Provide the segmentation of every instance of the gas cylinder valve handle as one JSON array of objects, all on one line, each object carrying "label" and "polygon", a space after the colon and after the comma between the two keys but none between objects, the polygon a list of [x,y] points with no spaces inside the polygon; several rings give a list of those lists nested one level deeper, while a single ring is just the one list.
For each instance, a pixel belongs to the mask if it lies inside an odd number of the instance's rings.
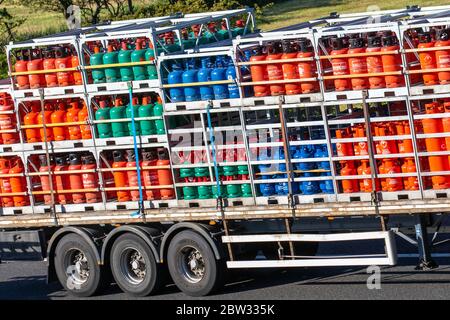
[{"label": "gas cylinder valve handle", "polygon": [[131,214],[132,216],[137,215],[143,215],[144,211],[143,200],[143,196],[141,176],[141,172],[139,162],[139,156],[137,142],[136,131],[136,127],[132,96],[133,94],[133,89],[132,82],[130,81],[127,83],[129,92],[129,101],[131,112],[131,123],[133,139],[133,143],[134,149],[138,183],[139,193],[139,207],[137,212]]}]

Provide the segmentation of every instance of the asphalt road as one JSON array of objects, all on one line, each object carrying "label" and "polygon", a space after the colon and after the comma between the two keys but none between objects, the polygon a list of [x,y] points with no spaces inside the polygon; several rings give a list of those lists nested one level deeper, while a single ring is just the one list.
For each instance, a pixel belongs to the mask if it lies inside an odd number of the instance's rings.
[{"label": "asphalt road", "polygon": [[[413,258],[400,258],[398,266],[382,268],[381,281],[381,289],[368,289],[366,283],[368,276],[365,268],[326,268],[275,270],[240,271],[233,274],[234,282],[227,285],[218,294],[201,299],[239,300],[246,299],[384,299],[450,299],[450,258],[446,257],[435,258],[441,267],[427,272],[413,270],[417,260]],[[0,299],[75,299],[55,284],[47,286],[45,282],[46,272],[45,263],[40,261],[4,261],[0,265]],[[174,285],[169,285],[158,295],[144,299],[193,299],[181,293]],[[116,285],[112,285],[104,294],[88,299],[133,299],[120,291]]]}]

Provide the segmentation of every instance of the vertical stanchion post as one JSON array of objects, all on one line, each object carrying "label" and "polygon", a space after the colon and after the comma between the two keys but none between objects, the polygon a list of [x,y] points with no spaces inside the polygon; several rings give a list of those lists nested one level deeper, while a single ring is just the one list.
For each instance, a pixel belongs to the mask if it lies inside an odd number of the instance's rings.
[{"label": "vertical stanchion post", "polygon": [[417,214],[416,217],[415,232],[417,241],[419,257],[419,263],[416,267],[416,270],[428,270],[433,269],[438,267],[437,263],[433,260],[431,256],[431,252],[430,243],[428,237],[426,216],[423,214]]}]

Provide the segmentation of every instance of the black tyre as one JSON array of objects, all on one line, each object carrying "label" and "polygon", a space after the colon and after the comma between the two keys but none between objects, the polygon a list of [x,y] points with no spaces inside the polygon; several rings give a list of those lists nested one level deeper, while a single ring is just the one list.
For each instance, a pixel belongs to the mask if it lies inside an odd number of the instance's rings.
[{"label": "black tyre", "polygon": [[208,242],[199,234],[189,230],[178,233],[171,241],[167,253],[167,259],[169,271],[172,278],[177,287],[185,293],[191,296],[204,296],[214,292],[222,285],[225,278],[225,265],[223,261],[217,261],[214,253]]},{"label": "black tyre", "polygon": [[84,297],[89,297],[99,292],[106,284],[103,280],[102,269],[96,260],[96,256],[93,248],[81,237],[75,234],[68,234],[61,239],[56,246],[54,259],[55,265],[55,270],[58,278],[62,286],[73,295]]},{"label": "black tyre", "polygon": [[111,270],[114,278],[118,286],[125,292],[135,296],[146,296],[155,293],[164,284],[163,277],[162,266],[156,262],[155,256],[147,243],[140,237],[131,233],[127,233],[120,236],[115,240],[111,250],[110,259]]}]

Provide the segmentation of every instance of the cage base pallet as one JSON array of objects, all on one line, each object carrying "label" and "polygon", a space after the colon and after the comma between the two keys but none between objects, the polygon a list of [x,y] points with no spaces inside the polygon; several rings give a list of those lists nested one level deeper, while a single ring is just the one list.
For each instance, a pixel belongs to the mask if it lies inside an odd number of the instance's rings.
[{"label": "cage base pallet", "polygon": [[3,153],[18,152],[22,151],[23,145],[19,143],[15,144],[11,144],[7,145],[8,144],[0,145],[0,151],[3,155]]},{"label": "cage base pallet", "polygon": [[[90,84],[86,85],[88,94],[89,93],[114,92],[128,92],[128,82],[112,82],[110,83]],[[138,90],[146,90],[150,89],[159,90],[159,85],[157,79],[153,80],[132,81],[133,91],[138,93]]]},{"label": "cage base pallet", "polygon": [[[327,203],[332,203],[336,202],[336,195],[332,194],[315,194],[313,195],[294,195],[293,198],[295,204],[300,205],[304,204]],[[257,205],[288,205],[289,201],[287,196],[275,196],[263,197],[259,196],[261,197],[256,197],[256,201]]]},{"label": "cage base pallet", "polygon": [[371,193],[366,193],[359,192],[355,193],[351,193],[345,194],[347,193],[337,194],[337,201],[340,202],[369,202],[372,200],[372,196]]},{"label": "cage base pallet", "polygon": [[[56,213],[60,213],[62,214],[66,213],[83,212],[89,212],[96,211],[105,210],[105,206],[101,203],[89,203],[84,204],[77,204],[55,205],[55,209]],[[38,214],[51,213],[51,206],[47,205],[35,205],[33,208],[33,213]]]},{"label": "cage base pallet", "polygon": [[417,86],[411,86],[410,91],[411,95],[414,96],[419,96],[433,94],[449,94],[450,92],[450,84],[445,84],[447,85],[443,85],[423,86],[425,85]]},{"label": "cage base pallet", "polygon": [[0,216],[23,215],[21,214],[28,215],[33,214],[33,207],[31,206],[26,206],[24,207],[4,207],[0,208]]},{"label": "cage base pallet", "polygon": [[[165,103],[164,108],[166,112],[178,111],[191,110],[203,110],[207,108],[209,102],[205,100],[199,101],[186,102],[170,103]],[[241,99],[223,99],[219,100],[211,100],[212,108],[238,107],[241,106]]]},{"label": "cage base pallet", "polygon": [[[311,102],[319,102],[323,101],[321,93],[312,93],[310,94],[288,95],[283,96],[284,100],[283,103],[286,104],[304,103]],[[278,105],[280,100],[280,96],[268,96],[264,97],[255,97],[243,98],[241,102],[242,106],[261,106],[274,105]]]},{"label": "cage base pallet", "polygon": [[[121,210],[137,210],[139,209],[139,205],[138,201],[129,201],[127,202],[107,202],[105,206],[106,210],[114,210],[112,211]],[[166,208],[177,207],[177,200],[173,199],[171,200],[162,200],[144,201],[144,209],[157,209]]]},{"label": "cage base pallet", "polygon": [[[52,141],[48,142],[48,146],[49,150],[63,150],[68,149],[76,151],[72,149],[80,149],[91,148],[95,145],[91,139],[84,139],[82,140],[72,140],[56,141]],[[26,152],[33,151],[41,151],[39,150],[45,151],[45,142],[39,142],[37,143],[25,143],[13,151],[22,151]]]},{"label": "cage base pallet", "polygon": [[[126,137],[105,138],[103,139],[95,139],[96,147],[100,148],[103,147],[128,145],[133,146],[133,136],[128,136]],[[147,136],[137,136],[137,144],[161,144],[167,142],[167,135],[149,135]]]},{"label": "cage base pallet", "polygon": [[[196,199],[194,200],[177,200],[177,207],[188,208],[193,208],[198,207],[209,208],[217,206],[217,199]],[[224,198],[223,201],[225,207],[229,207],[250,206],[255,204],[255,203],[252,197],[243,198],[238,196],[237,198]]]},{"label": "cage base pallet", "polygon": [[420,191],[399,191],[397,192],[381,192],[381,198],[385,201],[408,200],[420,199],[423,197],[422,196]]},{"label": "cage base pallet", "polygon": [[[44,92],[44,97],[49,99],[53,96],[69,95],[74,94],[84,94],[84,85],[73,85],[75,86],[56,87],[46,88],[42,88]],[[14,98],[25,98],[34,97],[39,98],[40,96],[39,89],[26,89],[22,90],[13,90],[13,94],[12,94]]]},{"label": "cage base pallet", "polygon": [[[399,97],[407,96],[408,92],[406,87],[400,87],[398,88],[394,88],[372,89],[368,90],[368,99],[382,98]],[[324,100],[327,101],[350,100],[361,100],[363,97],[363,90],[356,90],[352,91],[340,91],[324,92]]]},{"label": "cage base pallet", "polygon": [[424,190],[423,193],[423,197],[426,199],[441,199],[450,198],[450,189],[445,189],[441,190]]}]

